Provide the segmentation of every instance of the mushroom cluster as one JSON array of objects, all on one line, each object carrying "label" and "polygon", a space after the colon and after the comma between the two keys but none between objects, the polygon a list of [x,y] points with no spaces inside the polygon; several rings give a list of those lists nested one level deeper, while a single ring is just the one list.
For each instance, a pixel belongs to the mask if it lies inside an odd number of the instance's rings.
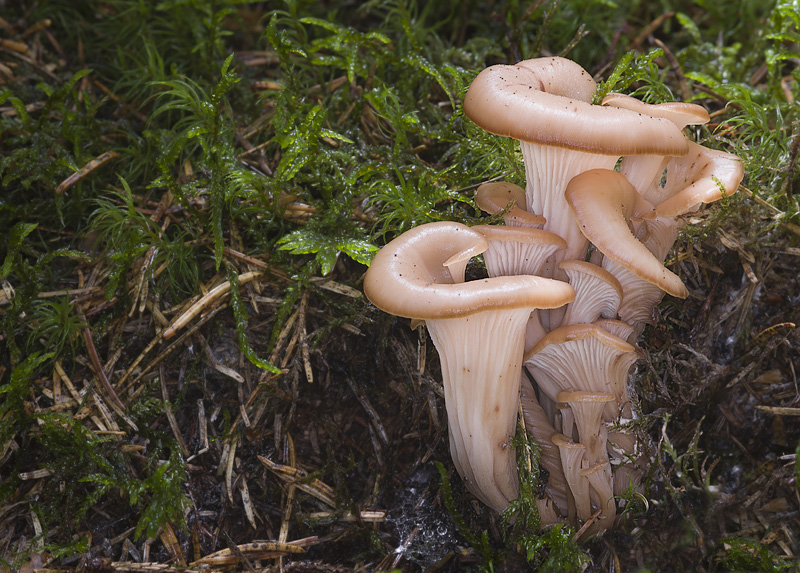
[{"label": "mushroom cluster", "polygon": [[[464,113],[486,131],[519,140],[525,167],[526,189],[507,183],[485,183],[476,192],[475,202],[489,214],[502,214],[505,225],[467,227],[457,223],[437,223],[419,226],[390,242],[376,256],[365,278],[364,289],[369,299],[385,312],[424,321],[440,355],[452,457],[457,470],[472,493],[499,512],[518,494],[516,463],[510,443],[521,408],[527,431],[542,447],[541,463],[549,476],[537,503],[544,524],[567,521],[588,533],[599,533],[613,526],[618,497],[637,487],[647,463],[637,437],[624,430],[637,415],[630,372],[639,355],[635,344],[645,325],[654,321],[655,308],[665,293],[684,299],[688,288],[663,263],[677,236],[683,216],[736,191],[744,173],[738,157],[698,145],[683,136],[685,126],[706,123],[710,117],[701,106],[682,103],[647,104],[623,94],[609,94],[600,105],[590,104],[597,84],[577,63],[554,56],[489,67],[476,77],[464,99]],[[466,263],[477,254],[483,254],[489,278],[464,282]]]}]

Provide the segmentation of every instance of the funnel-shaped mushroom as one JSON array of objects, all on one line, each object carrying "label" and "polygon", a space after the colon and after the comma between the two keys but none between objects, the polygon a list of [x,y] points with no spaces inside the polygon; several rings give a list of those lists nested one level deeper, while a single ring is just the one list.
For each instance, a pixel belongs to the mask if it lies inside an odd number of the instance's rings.
[{"label": "funnel-shaped mushroom", "polygon": [[565,516],[568,512],[567,493],[567,484],[565,480],[558,447],[550,441],[551,436],[557,433],[550,420],[538,401],[532,386],[527,377],[523,374],[521,379],[520,400],[527,433],[535,439],[541,450],[540,463],[548,473],[545,491]]},{"label": "funnel-shaped mushroom", "polygon": [[548,219],[543,228],[561,236],[568,244],[566,251],[557,254],[546,276],[555,271],[555,264],[562,259],[583,259],[586,242],[570,215],[564,201],[564,191],[567,184],[575,175],[593,168],[612,169],[620,156],[648,154],[663,156],[685,155],[688,141],[670,120],[645,115],[621,108],[590,105],[596,86],[590,75],[577,64],[564,58],[553,57],[527,60],[514,65],[494,65],[479,73],[466,94],[463,105],[465,113],[479,126],[492,133],[520,140],[525,165],[527,209]]},{"label": "funnel-shaped mushroom", "polygon": [[613,395],[617,403],[605,405],[604,416],[605,422],[617,419],[621,412],[627,418],[630,400],[627,385],[627,373],[638,356],[633,346],[593,324],[562,326],[546,335],[525,357],[525,364],[538,384],[540,390],[556,403],[562,390],[574,389],[592,393],[603,392]]},{"label": "funnel-shaped mushroom", "polygon": [[517,417],[525,325],[531,312],[538,308],[554,308],[570,302],[574,296],[574,290],[566,283],[532,276],[506,276],[453,284],[451,272],[442,265],[462,253],[483,249],[487,245],[483,235],[460,223],[442,222],[419,226],[396,238],[377,253],[364,279],[365,294],[377,306],[390,314],[424,320],[440,356],[452,456],[457,469],[473,493],[492,508],[502,511],[518,492],[515,456],[510,444]]},{"label": "funnel-shaped mushroom", "polygon": [[610,529],[613,525],[616,512],[616,506],[613,497],[613,482],[609,463],[606,459],[588,467],[584,468],[580,470],[579,475],[585,478],[589,481],[591,492],[591,498],[594,503],[601,511],[600,515],[594,525],[588,532],[590,534]]},{"label": "funnel-shaped mushroom", "polygon": [[561,434],[554,434],[551,438],[552,443],[559,448],[563,471],[569,487],[568,496],[568,515],[570,522],[575,523],[576,517],[582,521],[589,519],[591,512],[590,484],[586,478],[580,475],[581,465],[586,449],[583,444],[572,441],[568,436]]},{"label": "funnel-shaped mushroom", "polygon": [[665,267],[632,233],[628,226],[628,220],[643,214],[650,216],[644,207],[646,203],[621,173],[610,170],[596,169],[577,175],[570,182],[564,195],[583,233],[603,254],[643,279],[655,284],[668,293],[680,298],[688,297],[688,291],[679,278]]},{"label": "funnel-shaped mushroom", "polygon": [[614,395],[604,392],[592,392],[568,390],[560,392],[558,396],[558,401],[570,405],[578,431],[579,441],[587,448],[585,460],[591,464],[607,459],[606,449],[607,431],[601,424],[606,404],[615,400]]}]

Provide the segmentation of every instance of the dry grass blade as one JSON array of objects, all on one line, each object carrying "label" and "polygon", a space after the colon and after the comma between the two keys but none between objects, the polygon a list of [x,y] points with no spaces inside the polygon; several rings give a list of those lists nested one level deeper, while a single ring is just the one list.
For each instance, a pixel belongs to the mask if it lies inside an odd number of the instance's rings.
[{"label": "dry grass blade", "polygon": [[[227,295],[231,287],[230,282],[225,281],[210,291],[198,301],[183,314],[168,328],[163,332],[162,337],[169,340],[179,330],[185,326],[199,314],[218,300]],[[238,278],[240,285],[244,285],[260,276],[264,276],[262,272],[249,272],[241,274]]]},{"label": "dry grass blade", "polygon": [[335,508],[336,506],[334,490],[329,486],[323,482],[317,479],[313,479],[306,483],[301,482],[309,478],[307,472],[297,468],[276,463],[263,456],[257,456],[260,462],[277,476],[285,482],[292,484],[303,491],[315,497],[330,507]]},{"label": "dry grass blade", "polygon": [[78,171],[67,178],[56,188],[55,193],[59,194],[63,193],[90,175],[94,171],[115,158],[119,157],[119,153],[115,151],[109,151],[100,155],[88,163]]},{"label": "dry grass blade", "polygon": [[[260,560],[291,555],[300,555],[305,553],[305,548],[318,542],[317,538],[313,537],[286,543],[272,542],[254,542],[236,546],[239,552],[250,560]],[[223,549],[202,558],[190,564],[191,567],[234,565],[237,561],[237,557],[231,549]]]},{"label": "dry grass blade", "polygon": [[[101,384],[103,389],[106,393],[107,398],[118,408],[123,412],[125,411],[125,406],[120,400],[110,383],[106,375],[98,355],[92,338],[92,334],[90,328],[84,328],[82,331],[84,341],[97,377]],[[135,424],[132,428],[136,429]]]},{"label": "dry grass blade", "polygon": [[338,521],[351,522],[381,523],[385,521],[388,510],[364,510],[356,514],[348,511],[340,514],[332,512],[313,512],[308,514],[308,517],[313,520],[319,520],[334,519]]}]

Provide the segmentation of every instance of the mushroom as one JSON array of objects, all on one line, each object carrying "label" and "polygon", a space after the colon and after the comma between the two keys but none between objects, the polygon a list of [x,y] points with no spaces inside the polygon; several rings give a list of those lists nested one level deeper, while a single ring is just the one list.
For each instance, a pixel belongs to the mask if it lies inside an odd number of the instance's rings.
[{"label": "mushroom", "polygon": [[508,210],[503,216],[506,226],[528,227],[541,229],[546,221],[544,217],[526,211],[526,203],[525,190],[517,185],[506,182],[488,182],[479,186],[474,197],[476,204],[484,211],[492,215]]},{"label": "mushroom", "polygon": [[613,526],[614,520],[616,513],[616,507],[613,496],[613,481],[608,460],[603,460],[588,467],[582,468],[579,472],[580,476],[587,479],[589,483],[591,491],[591,498],[600,510],[600,516],[587,533],[591,534],[609,529]]},{"label": "mushroom", "polygon": [[376,254],[364,280],[365,295],[378,307],[391,314],[425,321],[440,356],[451,451],[455,466],[471,491],[494,510],[501,511],[518,495],[516,460],[509,440],[514,435],[518,409],[525,326],[531,312],[538,308],[552,308],[566,304],[574,298],[573,288],[562,282],[528,275],[495,277],[456,284],[452,272],[443,265],[447,261],[464,259],[462,253],[476,253],[486,248],[486,241],[482,234],[460,223],[439,222],[419,226],[395,238]]},{"label": "mushroom", "polygon": [[588,480],[580,475],[581,465],[586,449],[583,444],[572,441],[568,436],[556,433],[551,438],[551,442],[559,448],[564,476],[569,486],[568,495],[568,517],[571,523],[575,523],[577,518],[583,521],[587,520],[591,515],[591,507],[590,486]]},{"label": "mushroom", "polygon": [[557,398],[560,403],[568,404],[573,413],[579,441],[587,448],[585,459],[588,463],[593,464],[607,458],[606,449],[607,432],[605,427],[601,425],[604,410],[607,403],[616,401],[614,395],[604,392],[594,392],[567,390],[559,393]]},{"label": "mushroom", "polygon": [[586,241],[570,215],[564,200],[564,191],[568,182],[577,174],[595,168],[612,169],[620,156],[637,155],[679,156],[687,153],[687,141],[675,124],[666,119],[652,117],[625,109],[590,104],[596,85],[590,75],[577,64],[564,58],[552,57],[522,61],[514,65],[495,65],[480,71],[466,94],[463,105],[465,113],[479,126],[492,133],[520,140],[526,175],[527,210],[547,218],[543,228],[561,236],[568,244],[567,249],[557,255],[544,275],[552,276],[557,262],[566,259],[584,259]]},{"label": "mushroom", "polygon": [[574,177],[566,188],[565,197],[583,233],[604,256],[613,260],[639,277],[659,287],[668,293],[680,298],[686,298],[688,291],[680,279],[663,265],[630,231],[627,221],[635,217],[650,216],[646,203],[624,176],[617,172],[605,169],[593,169]]},{"label": "mushroom", "polygon": [[[566,243],[558,235],[539,229],[520,226],[477,225],[470,228],[482,233],[488,241],[489,247],[483,254],[489,276],[520,275],[538,275],[547,258],[560,249],[566,247]],[[539,310],[532,312],[526,329],[525,350],[530,349],[545,333],[539,314]]]},{"label": "mushroom", "polygon": [[556,403],[561,391],[572,389],[593,393],[604,392],[614,396],[616,404],[606,404],[604,410],[604,421],[615,421],[619,416],[630,417],[630,400],[627,385],[627,375],[630,368],[638,358],[635,347],[593,324],[564,325],[550,332],[525,355],[525,365],[536,381],[540,390]]},{"label": "mushroom", "polygon": [[549,474],[544,488],[546,492],[563,514],[567,514],[568,507],[567,498],[567,485],[561,463],[559,449],[549,438],[557,432],[536,398],[535,392],[528,378],[523,374],[521,379],[520,392],[520,399],[526,431],[536,441],[540,448],[540,464]]}]

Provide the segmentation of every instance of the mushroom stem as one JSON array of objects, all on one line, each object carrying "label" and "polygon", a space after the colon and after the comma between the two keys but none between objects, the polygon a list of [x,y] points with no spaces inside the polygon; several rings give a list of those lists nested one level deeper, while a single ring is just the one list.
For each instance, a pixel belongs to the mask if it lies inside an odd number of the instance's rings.
[{"label": "mushroom stem", "polygon": [[[515,432],[525,327],[531,309],[522,308],[453,318],[428,320],[427,325],[433,342],[440,351],[446,408],[448,419],[451,453],[455,464],[471,492],[499,513],[519,494],[515,454],[510,442]],[[507,333],[506,337],[486,338],[486,332],[496,332],[500,329]]]},{"label": "mushroom stem", "polygon": [[613,155],[602,155],[520,141],[526,175],[526,197],[529,211],[543,216],[546,220],[543,229],[556,234],[566,241],[567,247],[551,256],[541,274],[550,278],[555,277],[558,263],[564,260],[573,259],[584,260],[588,243],[571,214],[569,206],[564,199],[564,193],[567,185],[573,177],[583,172],[597,168],[613,170],[619,156]]}]

